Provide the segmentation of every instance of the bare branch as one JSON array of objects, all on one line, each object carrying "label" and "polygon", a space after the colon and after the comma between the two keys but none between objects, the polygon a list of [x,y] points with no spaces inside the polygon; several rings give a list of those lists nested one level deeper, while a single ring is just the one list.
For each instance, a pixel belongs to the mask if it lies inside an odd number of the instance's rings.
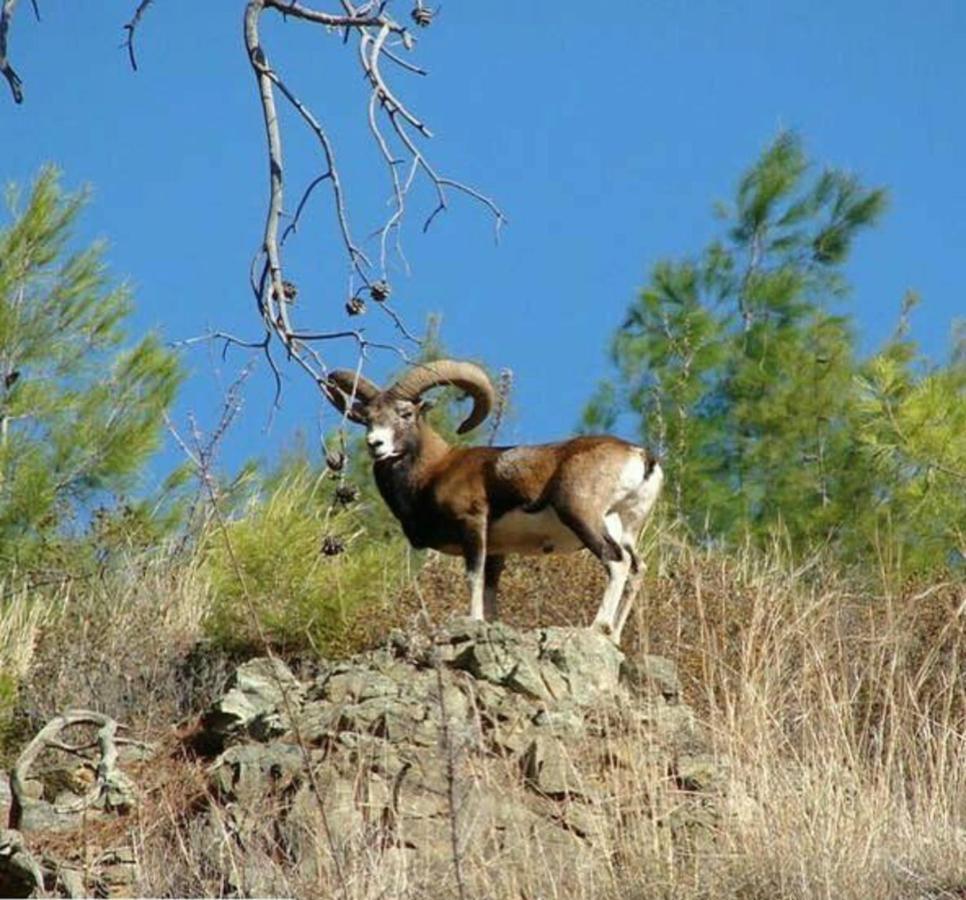
[{"label": "bare branch", "polygon": [[6,79],[10,87],[15,103],[19,104],[23,103],[23,92],[22,81],[9,62],[7,44],[9,27],[17,0],[2,0],[2,6],[0,6],[0,71]]},{"label": "bare branch", "polygon": [[423,135],[432,138],[432,134],[424,124],[412,114],[390,90],[382,77],[379,67],[380,57],[384,51],[385,42],[392,30],[392,25],[388,21],[383,23],[377,36],[373,40],[365,30],[362,37],[363,47],[371,41],[371,50],[367,59],[366,71],[374,90],[379,96],[380,102],[390,114],[399,114]]},{"label": "bare branch", "polygon": [[140,0],[134,14],[129,22],[124,25],[124,29],[127,33],[124,45],[127,49],[132,70],[137,71],[138,69],[135,53],[134,44],[134,40],[135,32],[143,15],[154,0]]},{"label": "bare branch", "polygon": [[[258,84],[267,138],[270,177],[269,200],[261,248],[253,264],[261,267],[261,278],[252,278],[252,288],[268,332],[282,342],[289,357],[320,381],[326,367],[320,357],[305,345],[310,342],[347,338],[355,340],[361,353],[377,345],[368,341],[359,330],[296,330],[290,322],[291,312],[285,300],[282,246],[296,231],[306,205],[321,182],[330,182],[336,221],[352,274],[349,286],[349,298],[358,297],[353,278],[367,287],[373,286],[370,260],[351,235],[344,191],[331,138],[320,120],[270,62],[259,36],[259,22],[265,9],[342,33],[344,40],[357,34],[360,65],[371,88],[368,116],[368,125],[389,173],[391,187],[390,214],[372,236],[378,236],[381,280],[387,279],[390,239],[395,238],[394,250],[408,270],[400,239],[400,229],[406,208],[406,196],[414,184],[417,171],[425,174],[436,192],[437,205],[424,224],[424,230],[447,205],[447,190],[457,190],[485,205],[496,218],[497,232],[506,218],[492,200],[471,187],[437,173],[406,129],[410,128],[427,138],[432,135],[426,125],[406,106],[384,77],[380,64],[383,56],[404,70],[424,76],[425,71],[394,53],[394,44],[411,50],[414,40],[408,29],[388,16],[385,2],[358,5],[342,0],[343,15],[320,11],[295,0],[248,0],[245,18],[245,36],[249,59]],[[287,100],[319,144],[326,168],[306,186],[289,224],[279,236],[279,221],[285,215],[282,141],[275,96],[276,90]],[[407,341],[419,342],[392,308],[380,302],[383,312]],[[385,115],[405,154],[397,158],[379,123],[380,114]],[[350,315],[364,312],[361,302],[350,302]],[[398,166],[409,163],[408,175],[403,180]],[[430,24],[423,16],[417,24]]]},{"label": "bare branch", "polygon": [[282,145],[269,65],[260,42],[258,27],[267,0],[249,0],[244,17],[245,40],[250,62],[258,84],[268,147],[270,184],[270,194],[265,226],[262,249],[266,256],[267,290],[264,276],[259,295],[260,309],[268,329],[278,334],[284,344],[288,345],[291,328],[283,299],[284,295],[278,239],[279,220],[282,210],[283,192]]},{"label": "bare branch", "polygon": [[393,322],[396,329],[408,340],[417,346],[422,345],[422,341],[409,332],[396,312],[386,303],[381,303],[380,308]]},{"label": "bare branch", "polygon": [[268,69],[267,75],[297,111],[318,139],[323,149],[328,169],[324,177],[331,181],[340,231],[352,265],[364,283],[368,284],[369,280],[361,265],[372,266],[367,257],[354,243],[351,237],[340,179],[335,164],[333,148],[327,134],[313,114],[285,84],[274,70]]},{"label": "bare branch", "polygon": [[340,16],[318,11],[300,4],[294,0],[264,0],[263,7],[276,9],[285,16],[291,16],[335,28],[353,28],[376,25],[382,25],[383,17],[354,13],[344,16]]},{"label": "bare branch", "polygon": [[412,73],[422,76],[428,76],[428,71],[403,59],[385,47],[382,51],[383,55],[397,65]]},{"label": "bare branch", "polygon": [[297,230],[298,224],[303,210],[308,200],[315,188],[323,181],[328,179],[332,176],[328,171],[312,180],[306,188],[294,214],[291,221],[282,234],[280,243],[283,247],[290,234],[294,234]]},{"label": "bare branch", "polygon": [[[388,281],[391,258],[398,258],[406,272],[410,269],[402,248],[401,230],[407,207],[407,196],[423,174],[436,194],[436,205],[424,224],[424,231],[448,203],[447,192],[456,190],[485,205],[495,217],[497,232],[506,218],[492,200],[475,189],[438,173],[417,145],[415,136],[432,137],[429,127],[409,109],[382,70],[385,59],[400,71],[424,77],[427,71],[404,57],[403,51],[412,51],[416,41],[412,32],[388,13],[389,0],[339,1],[341,13],[322,11],[301,0],[244,0],[244,43],[258,90],[265,133],[269,179],[267,204],[259,249],[251,261],[250,285],[265,332],[262,339],[249,341],[221,332],[183,342],[184,346],[203,340],[221,340],[223,355],[231,345],[262,351],[276,380],[276,408],[281,394],[282,378],[272,350],[277,339],[288,357],[320,384],[328,368],[317,347],[322,341],[354,340],[362,359],[370,349],[386,349],[402,354],[400,348],[369,340],[361,328],[296,327],[293,320],[306,306],[294,307],[295,284],[284,276],[283,246],[297,233],[303,213],[323,182],[328,182],[336,224],[348,267],[348,314],[363,312],[359,287],[369,289],[384,314],[407,342],[420,343],[396,311],[374,292],[375,286]],[[335,145],[321,118],[288,83],[269,59],[260,37],[261,16],[267,11],[310,26],[319,26],[345,40],[356,39],[359,60],[369,88],[368,125],[388,173],[391,190],[386,219],[371,235],[379,245],[378,277],[362,243],[357,243],[349,226],[349,204],[336,160]],[[286,210],[283,143],[278,106],[279,93],[319,144],[322,167],[305,187],[293,214]],[[22,82],[7,60],[7,38],[17,0],[0,0],[0,67],[18,103],[23,99]],[[138,71],[135,43],[136,31],[155,0],[130,0],[134,9],[123,29],[131,69]],[[411,18],[421,29],[431,24],[435,12],[417,1]],[[38,0],[31,0],[35,13],[39,16]]]}]

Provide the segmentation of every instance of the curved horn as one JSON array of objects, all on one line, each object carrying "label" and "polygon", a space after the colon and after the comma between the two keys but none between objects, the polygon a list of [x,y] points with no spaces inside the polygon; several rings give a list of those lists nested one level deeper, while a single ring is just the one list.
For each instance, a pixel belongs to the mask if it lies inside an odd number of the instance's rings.
[{"label": "curved horn", "polygon": [[[354,407],[367,405],[381,391],[375,384],[353,370],[335,370],[329,373],[325,381],[320,382],[320,386],[324,394],[340,413],[344,414],[351,420],[358,423],[363,421]],[[350,407],[350,401],[354,396],[354,401]]]},{"label": "curved horn", "polygon": [[496,394],[488,376],[482,368],[472,363],[447,359],[421,364],[408,371],[387,390],[397,396],[415,400],[432,387],[452,385],[468,393],[473,399],[473,408],[470,414],[456,430],[460,435],[478,426],[487,416],[494,405]]}]

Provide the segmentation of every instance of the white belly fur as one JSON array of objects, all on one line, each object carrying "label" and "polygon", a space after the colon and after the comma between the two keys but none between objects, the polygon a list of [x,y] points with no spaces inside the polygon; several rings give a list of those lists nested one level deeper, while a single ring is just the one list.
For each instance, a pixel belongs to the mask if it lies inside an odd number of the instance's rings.
[{"label": "white belly fur", "polygon": [[513,553],[518,554],[531,554],[573,552],[581,549],[583,545],[579,539],[559,518],[554,510],[550,507],[531,513],[515,510],[507,513],[491,524],[487,539],[487,552],[495,554]]}]

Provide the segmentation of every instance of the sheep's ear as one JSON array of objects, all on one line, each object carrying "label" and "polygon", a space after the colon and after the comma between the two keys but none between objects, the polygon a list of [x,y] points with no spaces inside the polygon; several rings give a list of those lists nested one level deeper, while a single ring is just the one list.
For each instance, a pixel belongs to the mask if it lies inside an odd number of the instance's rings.
[{"label": "sheep's ear", "polygon": [[435,408],[435,403],[430,400],[421,400],[418,405],[418,412],[420,416],[424,416],[430,412]]}]

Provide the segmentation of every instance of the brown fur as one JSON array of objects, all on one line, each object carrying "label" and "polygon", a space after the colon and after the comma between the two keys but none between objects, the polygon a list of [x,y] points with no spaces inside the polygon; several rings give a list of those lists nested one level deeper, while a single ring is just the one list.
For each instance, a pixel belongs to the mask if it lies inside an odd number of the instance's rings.
[{"label": "brown fur", "polygon": [[[430,548],[464,557],[472,591],[472,615],[479,617],[496,614],[496,590],[504,553],[568,552],[585,546],[606,566],[611,583],[597,620],[604,616],[617,636],[624,608],[617,602],[631,572],[636,575],[639,567],[633,544],[656,492],[640,512],[633,504],[643,502],[634,492],[642,490],[657,464],[648,451],[613,436],[586,436],[556,443],[517,447],[456,447],[449,444],[425,421],[426,404],[399,396],[390,390],[373,394],[368,385],[359,393],[361,402],[352,409],[352,418],[367,426],[367,442],[374,457],[374,473],[379,490],[415,548]],[[629,471],[642,481],[626,485]],[[621,523],[611,526],[605,521],[617,516]],[[636,533],[624,534],[628,525]]]}]

